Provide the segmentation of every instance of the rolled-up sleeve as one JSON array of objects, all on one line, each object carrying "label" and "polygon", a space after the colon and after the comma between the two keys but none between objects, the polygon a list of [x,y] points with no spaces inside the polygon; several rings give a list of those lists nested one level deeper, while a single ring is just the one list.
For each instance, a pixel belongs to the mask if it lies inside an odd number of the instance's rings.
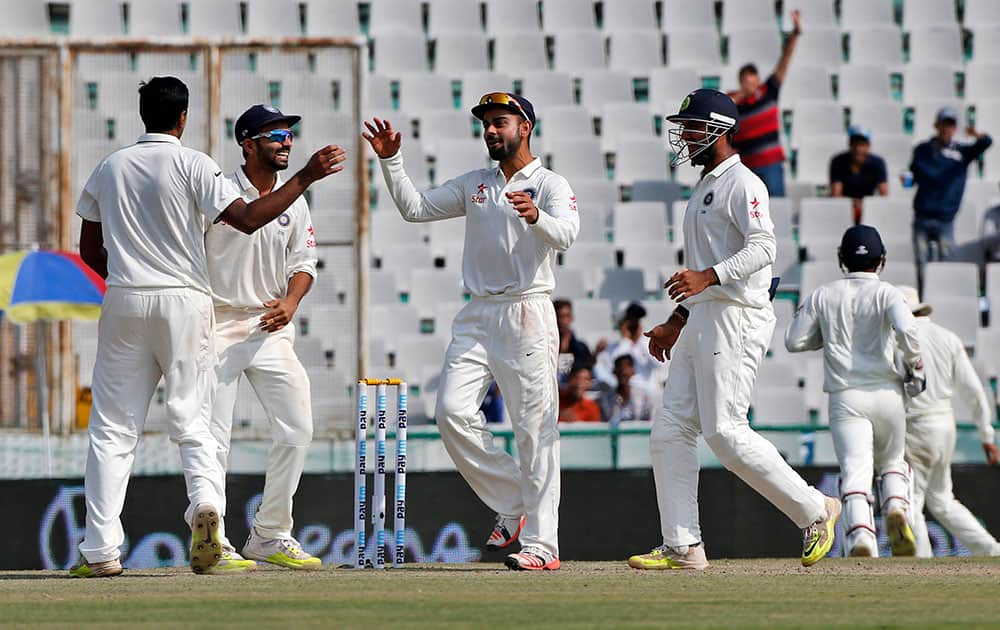
[{"label": "rolled-up sleeve", "polygon": [[286,278],[291,278],[295,273],[304,272],[316,279],[317,272],[318,255],[316,245],[315,233],[312,225],[310,213],[303,200],[303,205],[297,213],[294,231],[289,242],[286,263]]},{"label": "rolled-up sleeve", "polygon": [[104,166],[103,160],[94,170],[89,177],[82,191],[76,207],[76,214],[86,221],[95,222],[101,222],[101,217],[98,199],[98,180],[101,172]]}]

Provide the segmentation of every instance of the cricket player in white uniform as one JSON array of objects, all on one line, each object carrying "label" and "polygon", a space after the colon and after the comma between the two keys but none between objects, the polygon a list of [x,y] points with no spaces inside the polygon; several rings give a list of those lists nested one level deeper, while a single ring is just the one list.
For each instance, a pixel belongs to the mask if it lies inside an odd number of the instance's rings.
[{"label": "cricket player in white uniform", "polygon": [[[915,320],[899,290],[877,277],[885,261],[885,251],[880,235],[872,226],[856,225],[845,231],[839,250],[840,266],[847,271],[844,277],[824,285],[803,299],[786,333],[785,344],[790,353],[823,349],[825,374],[824,389],[829,395],[830,430],[841,471],[841,492],[844,505],[847,553],[852,556],[878,556],[872,490],[873,469],[881,478],[880,490],[881,506],[894,556],[913,556],[916,544],[908,520],[910,485],[909,468],[904,460],[905,418],[903,391],[921,392],[925,384]],[[897,366],[897,352],[902,369]]]},{"label": "cricket player in white uniform", "polygon": [[685,255],[689,267],[674,274],[665,285],[671,298],[681,303],[666,322],[647,332],[650,353],[658,360],[672,359],[660,416],[655,420],[649,441],[662,531],[662,544],[645,554],[630,557],[629,565],[638,569],[706,569],[708,563],[699,523],[697,438],[700,432],[720,462],[787,515],[803,532],[802,564],[808,567],[823,558],[832,546],[835,523],[840,513],[840,503],[808,485],[783,459],[773,445],[750,428],[747,417],[757,371],[771,339],[776,320],[770,301],[771,267],[776,251],[766,187],[743,163],[730,142],[737,129],[738,110],[730,97],[715,90],[697,89],[684,98],[678,114],[666,117],[679,128],[669,130],[675,165],[688,161],[705,169],[691,196],[684,219]]},{"label": "cricket player in white uniform", "polygon": [[[254,568],[253,559],[293,569],[320,568],[320,560],[304,551],[292,534],[292,501],[303,470],[313,431],[310,386],[307,373],[294,351],[295,330],[292,321],[297,307],[312,285],[317,269],[316,243],[306,198],[299,197],[274,221],[249,236],[221,222],[211,225],[205,236],[215,312],[219,378],[210,428],[219,443],[218,458],[224,472],[227,468],[234,411],[241,377],[248,379],[267,414],[272,436],[262,500],[254,518],[242,558],[222,533],[224,554],[217,571],[239,571]],[[287,168],[293,139],[290,127],[301,120],[266,105],[253,105],[235,121],[234,134],[243,151],[246,163],[228,176],[247,202],[271,194],[284,184],[278,173]]]},{"label": "cricket player in white uniform", "polygon": [[988,532],[971,512],[955,498],[952,488],[951,467],[956,438],[955,417],[952,401],[956,394],[963,396],[972,412],[988,463],[995,466],[1000,458],[992,424],[993,407],[959,336],[929,319],[933,308],[929,304],[921,303],[916,288],[901,285],[901,290],[917,321],[917,332],[927,380],[927,388],[923,393],[906,399],[906,460],[912,468],[913,490],[911,519],[918,557],[932,557],[932,551],[923,512],[924,505],[938,522],[975,556],[1000,556],[1000,543]]},{"label": "cricket player in white uniform", "polygon": [[112,153],[99,164],[88,179],[76,209],[83,220],[80,245],[82,259],[108,282],[100,321],[97,358],[92,381],[93,400],[89,426],[89,448],[85,475],[86,519],[85,537],[80,545],[81,559],[69,572],[78,578],[121,574],[120,549],[125,540],[120,518],[137,443],[142,432],[151,398],[161,375],[164,379],[169,437],[179,446],[190,505],[184,517],[192,527],[191,568],[197,573],[211,572],[222,556],[218,529],[224,500],[223,473],[217,458],[217,444],[208,427],[215,385],[213,313],[204,242],[204,220],[223,220],[249,234],[279,216],[314,181],[342,169],[343,150],[329,145],[313,155],[308,165],[273,194],[247,204],[209,156],[179,144],[187,121],[188,89],[175,77],[155,77],[139,89],[139,110],[147,131],[135,144]]},{"label": "cricket player in white uniform", "polygon": [[[568,250],[579,232],[576,198],[565,179],[547,169],[530,153],[529,138],[535,123],[534,107],[524,97],[498,92],[485,95],[471,112],[483,121],[483,134],[489,154],[500,166],[474,170],[420,194],[407,176],[399,151],[401,137],[387,121],[365,122],[369,133],[364,134],[380,158],[382,172],[396,206],[406,221],[423,222],[466,216],[463,279],[473,299],[454,319],[451,341],[445,360],[435,415],[445,447],[461,473],[482,501],[499,515],[487,549],[506,548],[519,538],[522,551],[508,555],[506,565],[513,570],[550,570],[559,569],[558,512],[560,497],[557,367],[559,334],[550,298],[554,285],[555,252]],[[479,407],[494,378],[499,385],[514,431],[519,460],[495,445]]]}]

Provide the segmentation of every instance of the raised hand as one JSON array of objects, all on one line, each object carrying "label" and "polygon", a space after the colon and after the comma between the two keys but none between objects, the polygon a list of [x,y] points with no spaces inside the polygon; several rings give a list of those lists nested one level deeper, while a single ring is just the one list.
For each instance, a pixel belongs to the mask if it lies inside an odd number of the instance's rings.
[{"label": "raised hand", "polygon": [[982,445],[988,464],[995,467],[1000,461],[1000,449],[994,444],[984,442]]},{"label": "raised hand", "polygon": [[344,168],[343,163],[347,159],[346,152],[343,148],[337,145],[327,145],[314,153],[310,158],[306,165],[301,172],[311,181],[316,181],[324,178],[334,173],[340,172]]},{"label": "raised hand", "polygon": [[380,119],[376,117],[370,122],[364,120],[364,124],[368,131],[367,133],[363,132],[362,137],[369,142],[376,154],[383,159],[391,157],[399,151],[401,144],[401,136],[400,132],[393,130],[390,121]]}]

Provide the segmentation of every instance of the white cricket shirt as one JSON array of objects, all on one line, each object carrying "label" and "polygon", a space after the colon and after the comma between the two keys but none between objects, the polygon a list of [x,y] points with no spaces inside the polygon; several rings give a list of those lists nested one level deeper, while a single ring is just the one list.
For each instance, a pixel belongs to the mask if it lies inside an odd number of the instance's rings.
[{"label": "white cricket shirt", "polygon": [[704,175],[695,187],[688,202],[683,223],[685,264],[687,268],[700,271],[713,267],[721,283],[683,301],[686,306],[712,300],[726,300],[753,307],[763,307],[769,304],[769,291],[772,274],[771,267],[776,255],[776,242],[769,212],[768,192],[762,181],[740,161],[739,155],[733,155]]},{"label": "white cricket shirt", "polygon": [[213,221],[239,196],[239,191],[223,175],[221,169],[210,156],[182,145],[177,138],[168,134],[150,133],[140,136],[135,144],[116,151],[104,159],[90,175],[78,202],[77,214],[87,221],[100,222],[108,258],[108,286],[145,289],[186,287],[210,293],[204,238],[204,220]]},{"label": "white cricket shirt", "polygon": [[[265,302],[283,298],[287,292],[288,281],[296,272],[305,272],[315,278],[317,274],[317,257],[316,242],[308,206],[304,197],[300,196],[278,217],[253,233],[248,235],[222,222],[210,224],[204,238],[208,261],[208,267],[215,306],[243,309],[262,309]],[[228,176],[229,181],[237,188],[248,203],[258,199],[261,195],[240,167]],[[274,190],[281,187],[283,181],[278,175]]]},{"label": "white cricket shirt", "polygon": [[[569,249],[579,231],[579,220],[575,195],[563,177],[543,167],[537,157],[507,180],[499,167],[475,170],[447,181],[439,187],[419,193],[405,172],[402,157],[398,154],[379,161],[390,193],[402,217],[409,222],[426,222],[466,216],[463,262],[463,281],[471,294],[480,297],[504,295],[509,296],[552,292],[555,285],[554,271],[555,253]],[[519,217],[505,195],[515,191],[529,191],[539,212],[538,221],[532,226]]]},{"label": "white cricket shirt", "polygon": [[792,352],[823,349],[825,371],[824,392],[836,392],[855,387],[888,383],[902,383],[903,377],[897,370],[894,357],[898,346],[904,365],[915,366],[920,362],[921,354],[916,322],[901,292],[889,283],[882,282],[876,273],[855,272],[820,287],[803,300],[785,334],[785,347]]},{"label": "white cricket shirt", "polygon": [[995,432],[991,424],[991,405],[984,388],[967,355],[961,339],[953,332],[933,322],[927,317],[916,317],[917,331],[927,382],[927,389],[918,396],[906,399],[907,418],[941,415],[953,418],[952,398],[956,392],[964,397],[972,413],[983,443],[994,443]]}]

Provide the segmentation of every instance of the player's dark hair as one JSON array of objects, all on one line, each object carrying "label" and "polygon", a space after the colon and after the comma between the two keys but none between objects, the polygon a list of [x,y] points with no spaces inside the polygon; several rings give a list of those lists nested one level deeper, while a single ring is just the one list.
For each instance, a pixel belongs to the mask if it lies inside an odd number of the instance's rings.
[{"label": "player's dark hair", "polygon": [[850,262],[841,256],[839,261],[842,268],[849,273],[864,272],[869,272],[873,271],[877,273],[884,267],[887,257],[883,254],[877,258],[854,258]]},{"label": "player's dark hair", "polygon": [[572,305],[570,301],[566,299],[554,299],[553,304],[554,310],[558,313],[559,310],[564,307],[568,307],[572,310]]},{"label": "player's dark hair", "polygon": [[738,78],[742,79],[745,74],[750,73],[755,74],[759,74],[758,67],[752,63],[748,63],[740,67],[738,74]]},{"label": "player's dark hair", "polygon": [[573,379],[576,375],[585,370],[589,372],[593,371],[590,363],[585,361],[576,361],[573,365],[569,374],[567,380]]},{"label": "player's dark hair", "polygon": [[147,133],[161,133],[171,131],[177,127],[182,113],[187,111],[189,102],[189,92],[187,86],[178,78],[169,76],[152,78],[147,82],[140,83],[139,91],[139,108],[140,116],[146,128]]}]

